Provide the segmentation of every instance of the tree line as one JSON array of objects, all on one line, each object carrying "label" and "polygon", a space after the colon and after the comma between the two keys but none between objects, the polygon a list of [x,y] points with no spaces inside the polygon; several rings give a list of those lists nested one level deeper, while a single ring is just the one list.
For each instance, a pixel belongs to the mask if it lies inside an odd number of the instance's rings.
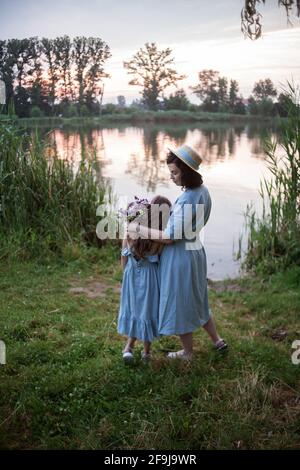
[{"label": "tree line", "polygon": [[95,106],[103,94],[103,79],[108,76],[104,69],[105,62],[111,55],[109,46],[99,37],[76,37],[72,40],[67,35],[53,39],[32,37],[23,39],[0,40],[0,78],[5,83],[6,95],[6,104],[13,103],[17,116],[28,116],[33,107],[39,109],[46,115],[54,115],[60,113],[67,112],[70,104],[75,103],[79,111],[86,108],[91,113],[96,111]]},{"label": "tree line", "polygon": [[[5,112],[11,105],[19,117],[55,116],[60,115],[67,117],[97,115],[104,113],[123,111],[129,109],[123,96],[118,96],[118,105],[109,104],[102,107],[104,88],[103,78],[110,78],[105,69],[106,62],[111,56],[110,47],[99,37],[76,37],[72,40],[67,35],[53,39],[32,37],[24,39],[0,40],[0,79],[5,83],[6,99]],[[237,81],[220,75],[219,71],[204,69],[198,73],[198,83],[190,87],[191,91],[200,99],[200,106],[191,104],[183,88],[178,88],[178,83],[187,77],[176,71],[171,48],[159,49],[156,43],[147,43],[123,64],[130,77],[129,84],[141,88],[141,99],[134,101],[131,108],[154,110],[169,110],[173,109],[194,111],[225,112],[239,114],[283,115],[285,97],[279,94],[278,101],[274,103],[277,91],[269,77],[254,84],[252,95],[246,101],[239,92],[239,85]],[[172,85],[178,89],[166,97],[166,90]]]}]

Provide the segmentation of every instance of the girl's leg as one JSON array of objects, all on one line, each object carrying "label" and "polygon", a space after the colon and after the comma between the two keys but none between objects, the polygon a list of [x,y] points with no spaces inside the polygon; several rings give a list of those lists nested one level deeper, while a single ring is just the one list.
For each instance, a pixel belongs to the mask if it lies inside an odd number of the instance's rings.
[{"label": "girl's leg", "polygon": [[124,348],[123,352],[132,352],[132,348],[133,349],[135,344],[136,338],[132,337],[129,337],[127,342]]},{"label": "girl's leg", "polygon": [[184,353],[187,355],[192,355],[193,351],[193,333],[191,332],[192,333],[187,333],[179,336],[182,343],[184,349]]},{"label": "girl's leg", "polygon": [[151,342],[148,342],[144,341],[144,349],[141,353],[141,358],[143,361],[147,361],[151,359]]},{"label": "girl's leg", "polygon": [[145,340],[144,345],[144,355],[149,355],[151,352],[151,342],[146,342]]}]

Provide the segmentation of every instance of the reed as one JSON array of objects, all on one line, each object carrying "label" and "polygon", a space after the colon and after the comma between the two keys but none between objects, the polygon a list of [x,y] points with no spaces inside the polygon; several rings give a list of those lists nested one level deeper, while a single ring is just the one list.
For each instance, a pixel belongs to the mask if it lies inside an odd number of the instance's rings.
[{"label": "reed", "polygon": [[253,207],[248,206],[246,212],[246,225],[248,232],[248,245],[244,265],[249,270],[260,270],[270,272],[274,272],[280,269],[284,269],[294,264],[300,266],[300,120],[299,91],[289,82],[286,94],[286,105],[288,109],[288,119],[281,123],[282,135],[280,144],[282,156],[277,155],[278,142],[268,138],[265,143],[265,150],[267,158],[268,168],[271,174],[271,179],[264,178],[260,185],[260,193],[263,203],[262,217],[258,217]]},{"label": "reed", "polygon": [[8,246],[17,253],[22,252],[25,257],[30,256],[44,250],[61,253],[66,243],[82,243],[96,245],[100,243],[96,235],[95,229],[97,224],[96,208],[111,196],[110,186],[96,173],[94,156],[87,156],[80,164],[78,169],[75,173],[71,163],[60,159],[55,150],[45,141],[41,141],[37,133],[30,135],[10,123],[6,122],[0,125],[0,247],[3,256],[7,255]]}]

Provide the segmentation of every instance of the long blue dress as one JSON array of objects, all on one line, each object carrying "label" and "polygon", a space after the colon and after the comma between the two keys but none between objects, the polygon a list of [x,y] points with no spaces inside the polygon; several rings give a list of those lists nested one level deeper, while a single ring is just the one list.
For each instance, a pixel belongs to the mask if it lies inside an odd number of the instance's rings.
[{"label": "long blue dress", "polygon": [[118,332],[123,335],[136,338],[143,341],[152,342],[155,337],[158,337],[159,284],[158,264],[159,260],[158,255],[150,255],[142,260],[136,260],[128,246],[122,250],[121,255],[129,257],[124,270],[121,294],[121,298],[118,321]]},{"label": "long blue dress", "polygon": [[206,254],[199,235],[202,227],[207,223],[211,209],[211,199],[207,188],[203,185],[196,188],[185,190],[172,206],[171,213],[165,232],[175,242],[164,246],[160,259],[159,269],[160,279],[159,330],[160,335],[178,335],[192,332],[197,328],[207,323],[210,317],[210,311],[208,303],[207,280],[207,269]]}]

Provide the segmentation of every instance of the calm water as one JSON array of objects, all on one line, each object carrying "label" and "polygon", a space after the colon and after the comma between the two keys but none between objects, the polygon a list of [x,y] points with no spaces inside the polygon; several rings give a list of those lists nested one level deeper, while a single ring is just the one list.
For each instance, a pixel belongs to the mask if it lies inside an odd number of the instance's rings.
[{"label": "calm water", "polygon": [[95,151],[99,162],[98,170],[102,177],[109,178],[116,194],[120,197],[127,196],[130,200],[135,195],[151,198],[155,194],[166,195],[173,203],[182,191],[169,180],[169,175],[165,160],[167,146],[173,148],[186,142],[196,148],[204,160],[201,172],[205,183],[211,193],[213,207],[209,221],[205,228],[204,242],[208,261],[208,277],[214,280],[237,276],[239,272],[239,263],[235,261],[233,255],[237,251],[239,237],[243,230],[245,212],[247,204],[252,203],[260,211],[259,183],[262,177],[268,175],[262,141],[266,134],[276,135],[276,129],[268,128],[261,124],[256,126],[251,125],[231,126],[219,123],[190,126],[167,125],[161,126],[148,125],[143,127],[127,127],[75,130],[56,129],[51,132],[51,137],[61,158],[73,160],[75,168],[83,157]]}]

